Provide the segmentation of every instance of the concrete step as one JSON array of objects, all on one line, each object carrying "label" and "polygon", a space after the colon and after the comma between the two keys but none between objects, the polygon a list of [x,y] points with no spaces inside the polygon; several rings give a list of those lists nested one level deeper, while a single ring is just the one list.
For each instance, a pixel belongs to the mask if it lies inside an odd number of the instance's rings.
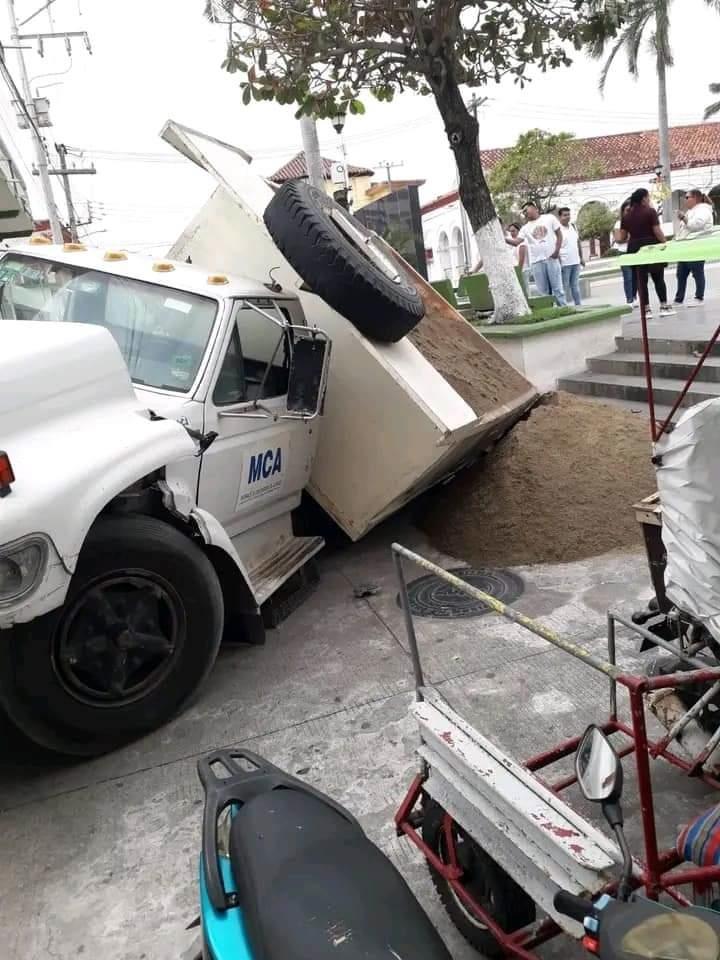
[{"label": "concrete step", "polygon": [[[645,372],[643,353],[617,352],[612,354],[589,358],[587,362],[589,371],[600,374],[607,373],[625,375],[644,378]],[[697,363],[697,358],[678,354],[658,354],[651,352],[651,367],[654,378],[673,380],[686,380],[692,375]],[[697,381],[720,384],[720,357],[707,357],[697,376]]]},{"label": "concrete step", "polygon": [[[695,351],[703,351],[709,341],[709,336],[705,340],[691,338],[675,339],[650,337],[649,342],[651,356],[656,354],[667,355],[677,355],[692,356]],[[616,345],[619,352],[641,354],[643,350],[642,338],[618,336],[616,340]],[[716,342],[711,350],[710,357],[720,357],[720,342]]]},{"label": "concrete step", "polygon": [[[647,402],[647,388],[643,377],[609,373],[598,373],[590,371],[561,379],[558,383],[558,388],[579,395],[614,398],[623,400]],[[659,405],[673,405],[685,384],[685,380],[670,378],[654,378],[654,388],[655,402]],[[709,399],[720,396],[720,383],[695,382],[683,401],[684,408]]]}]

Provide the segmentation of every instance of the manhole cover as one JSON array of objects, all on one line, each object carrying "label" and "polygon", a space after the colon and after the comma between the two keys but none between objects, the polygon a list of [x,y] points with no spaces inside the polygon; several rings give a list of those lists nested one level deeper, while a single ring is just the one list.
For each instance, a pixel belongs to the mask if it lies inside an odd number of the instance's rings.
[{"label": "manhole cover", "polygon": [[[407,589],[411,612],[416,616],[449,619],[477,617],[492,611],[489,606],[457,589],[439,577],[431,574],[417,579],[408,584]],[[506,570],[498,569],[462,567],[448,571],[473,586],[506,604],[510,604],[523,594],[524,587],[523,581],[518,575]]]}]

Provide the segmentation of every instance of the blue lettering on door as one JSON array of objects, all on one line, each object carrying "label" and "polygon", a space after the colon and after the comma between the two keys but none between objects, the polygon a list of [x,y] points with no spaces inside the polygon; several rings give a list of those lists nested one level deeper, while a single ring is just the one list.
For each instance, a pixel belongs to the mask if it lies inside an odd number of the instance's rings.
[{"label": "blue lettering on door", "polygon": [[251,456],[249,464],[248,477],[248,484],[252,484],[262,479],[266,479],[278,473],[282,473],[282,451],[280,447],[273,450],[268,450],[263,453]]}]

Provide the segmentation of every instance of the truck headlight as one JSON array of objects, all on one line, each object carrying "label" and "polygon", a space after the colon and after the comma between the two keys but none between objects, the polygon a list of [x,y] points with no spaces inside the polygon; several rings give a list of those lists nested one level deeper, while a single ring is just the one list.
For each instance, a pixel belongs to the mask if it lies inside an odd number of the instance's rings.
[{"label": "truck headlight", "polygon": [[48,552],[46,541],[40,536],[25,538],[0,547],[0,605],[15,602],[33,590],[39,582],[46,567]]}]

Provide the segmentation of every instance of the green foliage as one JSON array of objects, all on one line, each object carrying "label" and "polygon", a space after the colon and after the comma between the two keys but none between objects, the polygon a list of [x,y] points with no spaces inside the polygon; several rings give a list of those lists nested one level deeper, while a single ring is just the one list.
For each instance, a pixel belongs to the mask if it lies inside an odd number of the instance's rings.
[{"label": "green foliage", "polygon": [[[670,13],[673,0],[619,0],[619,13],[623,28],[618,31],[618,23],[606,34],[602,22],[596,21],[594,33],[586,43],[591,56],[605,60],[600,79],[600,91],[604,90],[610,70],[618,55],[624,53],[630,75],[637,78],[639,71],[639,58],[643,48],[643,40],[647,39],[649,48],[655,55],[658,63],[668,68],[673,66],[673,54],[670,39]],[[720,0],[705,0],[705,5],[720,12]],[[686,5],[688,0],[683,0],[683,13]],[[715,106],[720,110],[720,102]]]},{"label": "green foliage", "polygon": [[341,110],[362,113],[361,93],[368,92],[380,101],[391,101],[396,93],[408,90],[430,95],[449,83],[474,87],[509,76],[523,84],[529,63],[544,70],[570,63],[569,51],[592,42],[597,35],[611,35],[619,23],[615,0],[605,2],[537,0],[364,0],[205,0],[205,15],[215,22],[228,24],[229,40],[223,67],[230,73],[242,73],[243,102],[267,100],[296,105],[297,113],[328,117]]},{"label": "green foliage", "polygon": [[606,237],[613,228],[617,220],[617,213],[612,210],[605,204],[598,201],[594,201],[585,205],[578,213],[577,226],[581,239],[586,240]]},{"label": "green foliage", "polygon": [[[709,104],[704,113],[704,119],[706,120],[720,113],[720,100],[719,100]],[[720,94],[720,83],[713,83],[709,85],[709,90],[711,94],[716,95]]]},{"label": "green foliage", "polygon": [[570,175],[587,180],[597,179],[602,176],[603,168],[599,162],[583,163],[578,157],[577,148],[570,133],[553,134],[539,129],[532,129],[521,135],[516,143],[493,168],[489,176],[489,185],[498,208],[507,210],[509,215],[520,209],[525,201],[533,200],[544,210],[550,209],[558,199],[558,187],[567,180]]},{"label": "green foliage", "polygon": [[[579,312],[573,307],[569,306],[561,307],[554,306],[534,310],[530,313],[522,316],[517,316],[510,320],[505,321],[503,325],[528,325],[571,316]],[[479,318],[471,322],[478,326],[485,326],[488,321],[484,318]]]}]

